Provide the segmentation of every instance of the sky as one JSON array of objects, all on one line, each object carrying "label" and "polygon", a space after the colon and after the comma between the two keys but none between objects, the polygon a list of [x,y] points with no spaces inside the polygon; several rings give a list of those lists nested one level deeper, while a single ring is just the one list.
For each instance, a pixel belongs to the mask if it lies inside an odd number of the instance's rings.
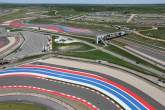
[{"label": "sky", "polygon": [[71,3],[78,4],[165,4],[165,0],[0,0],[0,3],[56,3],[54,4],[61,3],[68,3],[73,4]]}]

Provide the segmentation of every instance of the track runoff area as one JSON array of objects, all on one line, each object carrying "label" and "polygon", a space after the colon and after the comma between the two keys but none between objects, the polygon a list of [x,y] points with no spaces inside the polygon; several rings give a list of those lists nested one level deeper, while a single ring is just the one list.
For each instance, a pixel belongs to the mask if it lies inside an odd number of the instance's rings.
[{"label": "track runoff area", "polygon": [[15,68],[11,68],[4,70],[0,71],[0,89],[7,88],[13,88],[30,89],[36,91],[43,92],[47,92],[48,94],[52,94],[57,95],[61,97],[80,102],[92,110],[108,110],[112,109],[141,110],[154,110],[161,109],[163,110],[163,107],[156,108],[158,107],[152,104],[154,103],[158,103],[152,99],[151,98],[152,105],[150,102],[146,101],[144,97],[140,97],[137,93],[131,91],[131,89],[124,86],[118,82],[115,82],[115,81],[108,78],[109,77],[104,77],[100,74],[96,74],[92,72],[85,72],[69,69],[63,68],[53,65],[38,63],[34,63],[32,64],[26,64]]}]

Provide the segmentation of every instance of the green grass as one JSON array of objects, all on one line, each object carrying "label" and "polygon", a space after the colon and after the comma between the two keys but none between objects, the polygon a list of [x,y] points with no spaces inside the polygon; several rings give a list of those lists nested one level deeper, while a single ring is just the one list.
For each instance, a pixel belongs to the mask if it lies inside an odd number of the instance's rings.
[{"label": "green grass", "polygon": [[130,34],[125,37],[126,39],[131,41],[136,42],[138,41],[138,43],[141,43],[145,45],[153,47],[152,46],[152,45],[155,46],[159,46],[165,48],[165,43],[163,42],[158,41],[149,39],[147,38],[141,37],[137,35],[133,34]]},{"label": "green grass", "polygon": [[55,38],[58,37],[56,35],[52,35],[52,50],[55,51],[57,50],[58,46],[59,45],[55,42]]},{"label": "green grass", "polygon": [[[126,13],[124,14],[129,13],[163,13],[165,12],[164,8],[165,10],[164,6],[165,8],[164,4],[160,5],[147,5],[143,4],[145,5],[140,4],[139,6],[139,4],[131,5],[124,4],[122,5],[111,5],[107,4],[101,5],[68,5],[65,4],[61,5],[54,5],[54,8],[58,10],[70,10],[73,11],[71,10],[78,12],[91,12],[106,11],[117,11],[121,13]],[[62,12],[65,14],[67,14],[68,11],[66,12]],[[50,6],[48,5],[44,5],[48,7]],[[51,7],[53,7],[52,4]]]},{"label": "green grass", "polygon": [[[20,9],[20,10],[14,13],[8,15],[2,16],[0,18],[0,22],[3,22],[9,20],[20,18],[25,17],[25,13],[28,12],[24,9]],[[26,15],[26,17],[27,17],[27,16]]]},{"label": "green grass", "polygon": [[158,30],[152,30],[140,32],[143,34],[147,36],[156,38],[163,39],[165,40],[165,27],[159,27]]},{"label": "green grass", "polygon": [[120,41],[113,39],[111,42],[121,47],[127,46],[126,45],[126,44]]},{"label": "green grass", "polygon": [[33,59],[39,58],[45,55],[46,54],[37,54],[39,55],[34,55],[23,58],[18,60],[18,62],[21,62]]},{"label": "green grass", "polygon": [[108,45],[108,47],[106,47],[106,49],[118,54],[125,57],[134,61],[138,64],[140,64],[153,68],[157,70],[165,72],[163,70],[145,61],[131,54],[130,53],[123,50],[117,47],[112,45]]},{"label": "green grass", "polygon": [[[59,7],[51,7],[48,9],[48,13],[45,13],[45,15],[56,16],[57,15],[58,17],[58,15],[63,16],[73,16],[71,15],[75,16],[73,15],[79,15],[80,13],[80,12],[72,8],[64,7],[65,8]],[[54,12],[56,12],[53,10],[57,10],[58,11],[56,15],[55,14]],[[85,12],[81,12],[81,14],[83,13]]]},{"label": "green grass", "polygon": [[145,62],[139,58],[121,49],[113,45],[109,44],[106,48],[108,50],[116,53],[128,58],[137,62],[138,63],[146,64],[145,63]]},{"label": "green grass", "polygon": [[89,22],[75,21],[66,21],[65,23],[61,23],[65,25],[81,28],[84,28],[96,30],[99,30],[107,32],[114,32],[119,31],[110,25],[104,24],[93,22]]},{"label": "green grass", "polygon": [[7,102],[5,103],[0,103],[0,110],[50,110],[48,108],[43,106],[30,103],[23,103],[11,102]]},{"label": "green grass", "polygon": [[68,21],[68,20],[64,22],[62,18],[61,19],[57,18],[46,18],[48,19],[42,18],[37,18],[39,19],[35,19],[28,21],[26,21],[26,23],[37,24],[52,24],[56,23],[69,26],[80,28],[84,28],[96,30],[100,30],[108,32],[112,32],[119,31],[117,30],[113,27],[110,25],[105,24],[101,23],[94,22],[90,22],[74,21]]},{"label": "green grass", "polygon": [[126,67],[130,69],[132,69],[136,71],[138,71],[142,73],[149,74],[147,75],[152,75],[154,76],[155,74],[146,70],[143,69],[131,64],[124,61],[116,57],[103,52],[98,50],[96,50],[94,51],[86,52],[79,54],[75,52],[68,52],[63,54],[69,56],[70,56],[83,58],[96,60],[100,60],[109,61],[107,62],[119,65]]},{"label": "green grass", "polygon": [[23,31],[23,29],[19,28],[15,28],[17,29],[10,29],[10,33],[11,32]]},{"label": "green grass", "polygon": [[[91,59],[96,60],[104,60],[109,62],[112,63],[126,67],[130,69],[132,69],[136,71],[138,71],[142,73],[150,75],[157,76],[157,75],[149,71],[148,71],[136,66],[122,60],[116,57],[103,52],[98,50],[93,51],[85,52],[84,52],[80,54],[81,53],[73,52],[67,52],[62,54],[64,55],[76,57]],[[73,37],[86,41],[91,43],[95,43],[95,40],[93,39],[86,38],[76,37],[76,35],[72,36],[74,35],[69,35],[72,37]],[[62,34],[60,35],[64,35],[66,34]],[[121,53],[124,54],[126,53]]]},{"label": "green grass", "polygon": [[[144,60],[137,57],[121,49],[117,47],[112,45],[108,45],[108,46],[104,48],[106,49],[113,52],[118,54],[122,56],[132,60],[136,62],[138,64],[147,65],[145,66],[151,67],[157,70],[164,72],[164,70],[160,69],[160,68],[149,63],[145,61]],[[114,63],[120,65],[127,67],[133,67],[129,65],[132,65],[126,62],[128,64],[125,65],[125,62],[126,61],[121,61],[124,63],[121,64],[121,62],[117,62],[119,61],[117,59],[119,58],[112,56],[114,57],[110,56],[113,58],[111,63]],[[79,39],[86,41],[90,43],[93,43],[95,40],[84,38],[79,38]],[[110,61],[106,59],[104,59],[107,61]],[[136,69],[134,66],[134,71]],[[101,58],[99,55],[99,54],[97,55]],[[85,53],[88,54],[88,53],[89,52]],[[104,54],[106,54],[105,52]],[[81,55],[80,57],[82,57]],[[124,64],[124,65],[121,65],[123,64]],[[114,59],[116,60],[113,60]]]},{"label": "green grass", "polygon": [[133,24],[131,25],[127,25],[125,26],[131,29],[136,29],[137,31],[144,30],[151,29],[151,27],[142,25],[143,26],[137,26],[137,24]]},{"label": "green grass", "polygon": [[41,18],[35,19],[28,21],[27,22],[27,23],[36,24],[52,24],[56,23],[59,24],[66,25],[79,28],[84,28],[96,30],[101,31],[99,30],[103,31],[108,32],[113,32],[120,31],[111,26],[112,25],[117,25],[117,24],[119,25],[128,27],[132,29],[140,30],[151,29],[151,27],[141,26],[137,26],[134,24],[122,23],[107,22],[103,22],[87,21],[73,21],[65,20],[65,21],[64,23],[64,19],[60,18],[60,19],[58,18],[53,17],[45,19]]},{"label": "green grass", "polygon": [[81,44],[74,44],[76,47],[76,45],[80,45],[82,47],[77,50],[79,51],[87,51],[95,48],[89,46],[85,44],[79,43]]},{"label": "green grass", "polygon": [[93,49],[93,47],[87,45],[80,42],[76,42],[68,44],[58,44],[53,40],[57,37],[54,35],[52,37],[52,47],[53,51],[57,51],[58,49],[59,48],[65,46],[69,46],[74,47],[72,46],[79,47],[80,45],[80,48],[76,49],[73,50],[80,51],[87,51]]},{"label": "green grass", "polygon": [[79,51],[86,50],[93,49],[93,48],[87,45],[80,42],[74,42],[76,43],[64,44],[58,44],[59,48],[61,46],[82,46],[79,50]]},{"label": "green grass", "polygon": [[[106,49],[113,52],[118,54],[129,59],[134,61],[138,64],[147,65],[145,66],[151,67],[157,70],[164,72],[164,70],[160,69],[160,68],[149,63],[140,58],[133,55],[128,52],[125,51],[115,46],[109,44],[107,47],[104,48]],[[86,41],[90,43],[94,43],[93,44],[95,43],[95,39],[91,39],[79,37],[77,37],[77,40],[78,39]],[[76,38],[76,37],[77,36],[71,36],[74,37]],[[117,65],[122,65],[120,63]],[[99,45],[102,46],[104,45]]]},{"label": "green grass", "polygon": [[25,21],[26,23],[33,24],[52,24],[57,22],[54,20],[56,18],[52,19],[54,18],[50,18],[44,19],[46,18],[42,19],[44,18],[36,18],[38,19],[28,20],[30,21]]},{"label": "green grass", "polygon": [[87,11],[89,12],[94,11],[96,12],[100,10],[105,11],[118,11],[122,13],[161,13],[165,12],[164,9],[163,4],[162,6],[158,5],[160,6],[156,5],[107,5],[97,6],[98,5],[91,7],[85,6],[87,7],[83,7],[83,6],[78,8],[77,6],[76,9],[82,11]]}]

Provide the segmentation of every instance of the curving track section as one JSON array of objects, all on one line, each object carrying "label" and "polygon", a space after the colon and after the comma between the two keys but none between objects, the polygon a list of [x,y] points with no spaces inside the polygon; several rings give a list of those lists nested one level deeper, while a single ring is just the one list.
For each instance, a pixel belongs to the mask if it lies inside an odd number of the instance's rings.
[{"label": "curving track section", "polygon": [[16,36],[12,37],[8,37],[8,43],[4,45],[0,48],[0,58],[3,58],[4,57],[15,50],[16,49],[23,43],[24,39],[23,40],[22,36]]},{"label": "curving track section", "polygon": [[[13,93],[7,92],[9,93],[4,93],[0,94],[0,102],[16,102],[21,103],[19,102],[28,103],[33,103],[38,105],[38,104],[44,107],[49,108],[52,110],[75,110],[74,108],[63,102],[57,99],[55,99],[51,97],[35,93],[22,93],[20,92],[18,93],[18,90],[22,89],[24,90],[26,88],[20,88],[20,86],[4,86],[0,88],[1,92],[3,91],[7,91],[8,89],[12,89],[13,91],[13,89],[17,90],[16,92],[14,91],[11,92]],[[29,88],[26,90],[30,90],[29,89],[32,91],[34,91],[30,89],[30,86],[24,86]],[[35,86],[34,88],[36,88]]]},{"label": "curving track section", "polygon": [[[93,105],[102,110],[110,110],[108,109],[115,110],[121,110],[121,107],[119,106],[107,97],[97,92],[92,89],[87,88],[79,85],[71,84],[73,83],[68,83],[57,80],[55,80],[33,76],[25,75],[12,75],[8,76],[0,77],[1,78],[0,82],[0,86],[14,86],[19,85],[30,86],[47,89],[48,90],[57,91],[61,93],[67,94],[71,96],[80,98],[89,102]],[[88,107],[83,108],[84,109],[80,109],[80,107],[82,108],[79,104],[78,105],[75,103],[74,102],[74,106],[72,102],[72,104],[70,104],[79,110],[86,110],[85,108],[90,108]],[[60,98],[61,101],[64,99]],[[40,93],[38,94],[44,94],[42,93],[44,92]],[[12,88],[11,91],[14,91]],[[68,103],[68,102],[69,101],[65,102]],[[1,88],[0,91],[1,93]],[[23,90],[26,91],[28,90]]]},{"label": "curving track section", "polygon": [[[22,89],[28,89],[41,92],[47,92],[48,94],[52,94],[56,95],[77,101],[81,102],[82,103],[92,110],[99,110],[97,109],[105,110],[114,109],[114,110],[123,108],[127,110],[155,110],[159,107],[156,108],[153,103],[151,104],[142,97],[141,97],[134,92],[133,92],[125,86],[124,86],[116,81],[110,79],[99,75],[88,72],[83,72],[67,69],[51,66],[32,64],[28,64],[15,68],[11,68],[6,70],[0,71],[0,89],[15,89],[13,88]],[[66,33],[85,34],[94,34],[94,32],[87,29],[74,28],[65,26],[57,25],[34,24],[27,24],[22,22],[21,19],[10,21],[9,26],[16,28],[31,28],[38,29],[39,26],[42,30],[51,31],[59,33],[68,32]],[[4,76],[12,76],[13,80],[9,78],[4,78]],[[52,82],[55,82],[55,84],[52,85]],[[99,100],[101,100],[101,105],[99,101]],[[119,105],[121,106],[119,107],[115,107]],[[62,83],[58,84],[60,83],[58,82],[64,82]],[[114,100],[116,104],[114,104]],[[152,101],[155,102],[157,101]]]},{"label": "curving track section", "polygon": [[117,83],[103,77],[89,73],[85,72],[76,71],[65,69],[55,67],[40,65],[28,64],[30,65],[26,65],[20,66],[22,67],[8,69],[4,71],[0,72],[0,76],[11,75],[29,75],[41,77],[55,79],[53,80],[58,80],[66,82],[80,85],[88,87],[98,91],[114,100],[121,105],[124,109],[129,110],[156,110],[156,108],[151,105],[142,98],[137,95],[130,90],[123,86]]},{"label": "curving track section", "polygon": [[58,96],[68,99],[79,102],[83,104],[89,108],[89,109],[94,110],[98,110],[98,108],[97,108],[93,105],[87,101],[78,97],[77,97],[70,95],[66,94],[56,91],[46,89],[32,86],[25,86],[21,85],[18,85],[14,86],[0,86],[0,89],[24,89],[34,91],[46,93],[52,95]]},{"label": "curving track section", "polygon": [[8,44],[9,42],[10,41],[6,38],[8,37],[0,37],[0,48],[1,48]]},{"label": "curving track section", "polygon": [[13,28],[25,28],[36,29],[40,28],[42,30],[55,32],[60,33],[72,33],[76,34],[89,35],[96,35],[97,33],[97,32],[87,29],[72,27],[61,25],[56,25],[40,24],[32,24],[24,23],[23,19],[15,19],[17,20],[13,20],[8,23],[9,26]]}]

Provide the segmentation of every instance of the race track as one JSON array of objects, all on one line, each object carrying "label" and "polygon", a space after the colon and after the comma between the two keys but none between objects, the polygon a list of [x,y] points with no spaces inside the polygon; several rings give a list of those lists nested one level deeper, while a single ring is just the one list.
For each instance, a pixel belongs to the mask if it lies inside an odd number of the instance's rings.
[{"label": "race track", "polygon": [[0,37],[0,48],[1,48],[8,44],[9,42],[10,41],[6,38],[8,37]]},{"label": "race track", "polygon": [[8,37],[9,43],[5,45],[1,48],[0,49],[0,58],[4,58],[5,57],[12,52],[18,48],[24,41],[23,37],[19,35],[16,36]]},{"label": "race track", "polygon": [[[0,71],[0,89],[4,90],[5,88],[14,89],[18,89],[25,90],[29,89],[34,91],[38,91],[41,93],[45,93],[57,95],[68,100],[70,99],[81,103],[85,105],[88,109],[93,110],[119,110],[123,109],[128,110],[165,110],[164,102],[162,102],[164,93],[156,88],[150,85],[144,81],[133,76],[129,74],[122,74],[123,71],[118,72],[111,68],[110,71],[106,69],[105,70],[99,66],[89,64],[85,65],[86,62],[81,62],[70,60],[54,58],[50,58],[42,61],[42,60],[30,64],[26,64],[15,68],[10,68]],[[96,33],[87,29],[83,29],[70,27],[59,25],[32,24],[27,24],[23,22],[24,21],[20,20],[14,20],[9,23],[10,26],[14,28],[23,28],[38,29],[60,33],[66,33],[82,34],[95,35]],[[95,72],[90,71],[86,71],[86,68],[93,68]],[[155,90],[150,92],[144,87],[148,87],[148,89]],[[73,64],[75,68],[71,68]],[[143,83],[145,85],[139,85]],[[159,97],[153,97],[157,95]],[[158,93],[153,93],[155,91]]]},{"label": "race track", "polygon": [[52,98],[48,98],[42,95],[34,94],[35,93],[31,94],[33,93],[29,94],[22,94],[24,93],[20,94],[16,93],[17,94],[9,93],[8,94],[4,94],[0,96],[0,103],[3,102],[1,103],[6,102],[10,102],[25,103],[33,103],[37,105],[43,106],[44,104],[44,107],[50,108],[50,110],[69,110],[65,108],[67,107],[61,105],[61,104],[57,102],[59,101],[55,102],[54,100],[49,100]]},{"label": "race track", "polygon": [[[117,109],[118,108],[118,103],[123,108],[127,110],[155,110],[157,109],[162,110],[165,108],[159,104],[157,104],[157,102],[150,98],[152,105],[142,97],[141,97],[137,94],[131,91],[132,90],[126,87],[128,86],[124,86],[118,82],[115,81],[114,78],[108,79],[110,78],[106,77],[88,72],[84,72],[67,69],[60,68],[58,67],[45,65],[31,64],[27,64],[20,67],[15,68],[11,68],[0,72],[0,76],[3,77],[7,75],[13,76],[14,77],[6,78],[2,78],[2,80],[0,80],[0,84],[1,86],[6,85],[20,85],[33,86],[47,89],[59,91],[68,94],[76,96],[86,100],[93,104],[97,107],[102,110]],[[58,80],[53,83],[48,80],[44,80],[45,78],[47,79]],[[84,89],[86,88],[90,88],[94,91],[90,91],[89,89]],[[20,77],[16,76],[17,75],[25,75]],[[65,83],[58,83],[58,81],[61,81]],[[38,79],[34,77],[43,77]],[[29,75],[33,77],[25,77]],[[113,102],[114,100],[117,104],[114,104]],[[147,98],[149,96],[143,95]],[[74,85],[80,85],[78,86],[72,86]],[[143,94],[142,91],[141,94]],[[152,104],[155,103],[154,105]]]},{"label": "race track", "polygon": [[8,25],[13,28],[25,28],[34,29],[38,29],[48,31],[59,33],[69,33],[81,35],[90,35],[94,36],[98,34],[98,32],[88,29],[80,28],[72,27],[63,25],[55,24],[32,24],[24,23],[24,20],[22,19],[18,19],[16,20],[12,20]]}]

